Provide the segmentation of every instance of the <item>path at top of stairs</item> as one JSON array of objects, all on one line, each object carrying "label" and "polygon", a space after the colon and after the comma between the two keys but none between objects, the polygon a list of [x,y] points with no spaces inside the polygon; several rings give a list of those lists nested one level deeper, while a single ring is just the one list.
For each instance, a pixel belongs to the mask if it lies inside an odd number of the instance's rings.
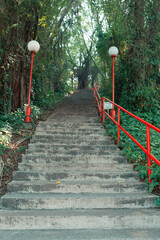
[{"label": "path at top of stairs", "polygon": [[134,171],[132,165],[127,163],[126,159],[122,153],[106,134],[105,130],[99,122],[94,102],[92,90],[80,90],[64,100],[46,122],[40,122],[18,169],[14,174],[14,178],[12,182],[8,184],[8,193],[1,198],[0,223],[0,240],[25,240],[80,239],[102,239],[119,240],[123,239],[160,240],[160,210],[155,207],[157,196],[147,194],[146,185],[139,181],[138,173]]}]

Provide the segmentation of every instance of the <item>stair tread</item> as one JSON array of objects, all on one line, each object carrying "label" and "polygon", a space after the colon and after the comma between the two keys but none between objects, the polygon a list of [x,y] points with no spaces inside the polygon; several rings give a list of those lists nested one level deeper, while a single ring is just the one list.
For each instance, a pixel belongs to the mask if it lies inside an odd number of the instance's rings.
[{"label": "stair tread", "polygon": [[[75,170],[67,172],[63,170],[58,171],[56,170],[55,172],[55,169],[51,170],[51,168],[48,172],[48,169],[46,173],[53,174],[62,173],[63,175],[63,173],[67,174],[65,173],[72,174],[88,174],[92,175],[93,173],[93,175],[98,174],[103,174],[101,175],[108,174],[118,174],[120,175],[129,173],[128,174],[138,175],[138,172],[133,171],[131,170],[127,172],[122,170],[121,171],[117,170],[119,171],[104,170],[106,171],[101,170],[97,171],[93,172],[95,171],[91,171],[87,169],[86,171],[73,171]],[[38,172],[35,170],[24,171],[20,170],[21,171],[17,171],[14,173],[21,173],[19,172],[30,173],[43,173],[46,171],[42,170],[39,170]]]},{"label": "stair tread", "polygon": [[[100,217],[107,216],[111,217],[122,216],[138,216],[142,215],[143,216],[147,216],[150,218],[153,216],[159,216],[160,218],[160,209],[155,208],[151,208],[149,209],[64,209],[44,210],[1,210],[0,208],[0,215],[1,217],[16,216],[35,216],[33,217],[40,216],[51,216],[55,217],[60,216],[91,216]],[[160,224],[159,227],[160,229]]]},{"label": "stair tread", "polygon": [[[135,181],[136,182],[130,181],[111,181],[108,183],[101,183],[94,181],[95,182],[91,181],[87,181],[83,180],[79,181],[68,181],[70,180],[66,181],[64,180],[57,186],[64,185],[95,185],[107,186],[114,185],[112,186],[116,185],[120,185],[122,184],[126,186],[133,186],[140,185],[145,186],[147,185],[143,182]],[[31,185],[37,185],[42,184],[55,185],[56,183],[56,182],[54,183],[49,182],[51,181],[44,180],[46,181],[42,180],[40,182],[40,180],[28,182],[29,181],[17,181],[13,180],[13,181],[9,183],[9,185],[14,184]]]},{"label": "stair tread", "polygon": [[106,240],[104,239],[115,240],[153,240],[153,238],[156,240],[160,240],[160,238],[159,233],[160,229],[156,228],[158,229],[128,229],[122,229],[124,230],[117,229],[113,231],[112,229],[107,230],[101,229],[100,230],[96,229],[84,230],[86,229],[77,230],[73,229],[69,230],[64,229],[66,230],[60,229],[62,230],[13,230],[15,231],[0,230],[0,239],[3,240],[22,240],[22,235],[24,240],[32,239],[37,240],[52,239],[56,240],[61,239],[70,239],[74,240],[78,239],[82,240],[97,239],[95,240],[101,239]]},{"label": "stair tread", "polygon": [[2,197],[2,199],[13,198],[17,198],[15,199],[22,198],[28,199],[35,198],[45,198],[43,199],[52,198],[54,199],[59,198],[97,198],[133,198],[131,199],[138,198],[155,198],[156,200],[157,196],[156,195],[145,193],[107,193],[102,193],[97,195],[96,193],[58,193],[32,193],[28,194],[24,193],[8,193]]}]

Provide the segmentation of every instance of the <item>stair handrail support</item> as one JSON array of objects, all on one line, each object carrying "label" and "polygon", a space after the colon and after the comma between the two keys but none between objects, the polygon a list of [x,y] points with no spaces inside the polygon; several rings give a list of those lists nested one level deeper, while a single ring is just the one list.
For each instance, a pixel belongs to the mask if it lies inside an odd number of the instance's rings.
[{"label": "stair handrail support", "polygon": [[102,109],[102,99],[101,99],[98,91],[99,87],[98,89],[98,84],[96,81],[94,89],[94,95],[95,101],[97,108],[97,112],[100,117],[100,123],[101,123]]},{"label": "stair handrail support", "polygon": [[[97,107],[97,111],[100,116],[100,123],[101,121],[101,116],[102,118],[102,124],[104,127],[104,124],[106,116],[110,118],[112,122],[116,124],[117,126],[117,144],[119,144],[120,138],[120,130],[122,130],[132,141],[136,143],[136,144],[147,156],[148,177],[148,181],[150,184],[152,180],[150,179],[151,171],[151,160],[153,160],[156,164],[160,166],[160,161],[151,154],[151,144],[150,133],[150,129],[152,129],[159,133],[160,133],[160,128],[157,127],[144,120],[132,113],[125,109],[119,105],[113,102],[107,98],[103,97],[101,98],[99,93],[98,90],[98,84],[96,81],[94,88],[94,96]],[[120,110],[124,111],[126,113],[137,120],[146,125],[146,134],[147,144],[147,148],[143,147],[133,136],[120,125]],[[105,101],[109,102],[115,106],[117,107],[117,121],[108,113],[106,112],[104,107],[105,103]],[[103,101],[103,105],[102,103]],[[102,109],[103,107],[103,111]]]}]

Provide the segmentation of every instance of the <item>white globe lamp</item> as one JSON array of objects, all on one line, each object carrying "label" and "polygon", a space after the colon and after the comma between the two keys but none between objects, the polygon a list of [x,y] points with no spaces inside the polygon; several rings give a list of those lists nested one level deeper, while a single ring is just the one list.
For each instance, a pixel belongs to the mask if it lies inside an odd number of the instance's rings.
[{"label": "white globe lamp", "polygon": [[114,46],[110,48],[109,51],[109,55],[113,57],[116,57],[117,56],[119,52],[117,47]]},{"label": "white globe lamp", "polygon": [[31,52],[37,53],[39,51],[40,47],[40,45],[37,41],[33,40],[29,42],[28,45],[28,50]]}]

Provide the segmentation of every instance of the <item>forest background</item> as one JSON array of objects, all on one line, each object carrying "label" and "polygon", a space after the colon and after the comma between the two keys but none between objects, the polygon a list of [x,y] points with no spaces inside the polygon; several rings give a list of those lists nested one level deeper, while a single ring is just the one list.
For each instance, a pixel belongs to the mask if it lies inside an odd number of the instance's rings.
[{"label": "forest background", "polygon": [[[115,102],[158,127],[160,127],[160,6],[159,1],[155,0],[26,0],[0,0],[0,148],[0,153],[2,156],[6,148],[8,149],[14,133],[18,134],[20,128],[25,117],[25,105],[27,102],[30,68],[30,54],[27,48],[28,42],[34,39],[38,41],[41,47],[39,52],[35,55],[34,62],[32,86],[31,92],[32,114],[33,118],[38,117],[41,113],[42,109],[50,109],[56,101],[72,91],[76,83],[77,88],[81,89],[89,87],[93,87],[95,82],[98,81],[101,95],[111,99],[112,90],[111,86],[112,72],[112,60],[108,53],[110,46],[116,46],[119,50],[119,54],[116,59],[115,74]],[[145,179],[147,175],[146,156],[131,142],[122,134],[120,145],[129,160],[135,164],[140,172],[140,176]],[[146,144],[145,133],[145,129],[134,120],[122,115],[121,122],[136,137],[140,138],[143,143]],[[154,132],[152,134],[152,153],[158,158],[160,155],[160,136]],[[159,167],[153,164],[152,186],[150,188],[150,192],[158,186],[160,181],[160,172]],[[114,139],[116,132],[115,127],[107,121],[108,131]],[[3,166],[3,171],[6,171]]]}]

